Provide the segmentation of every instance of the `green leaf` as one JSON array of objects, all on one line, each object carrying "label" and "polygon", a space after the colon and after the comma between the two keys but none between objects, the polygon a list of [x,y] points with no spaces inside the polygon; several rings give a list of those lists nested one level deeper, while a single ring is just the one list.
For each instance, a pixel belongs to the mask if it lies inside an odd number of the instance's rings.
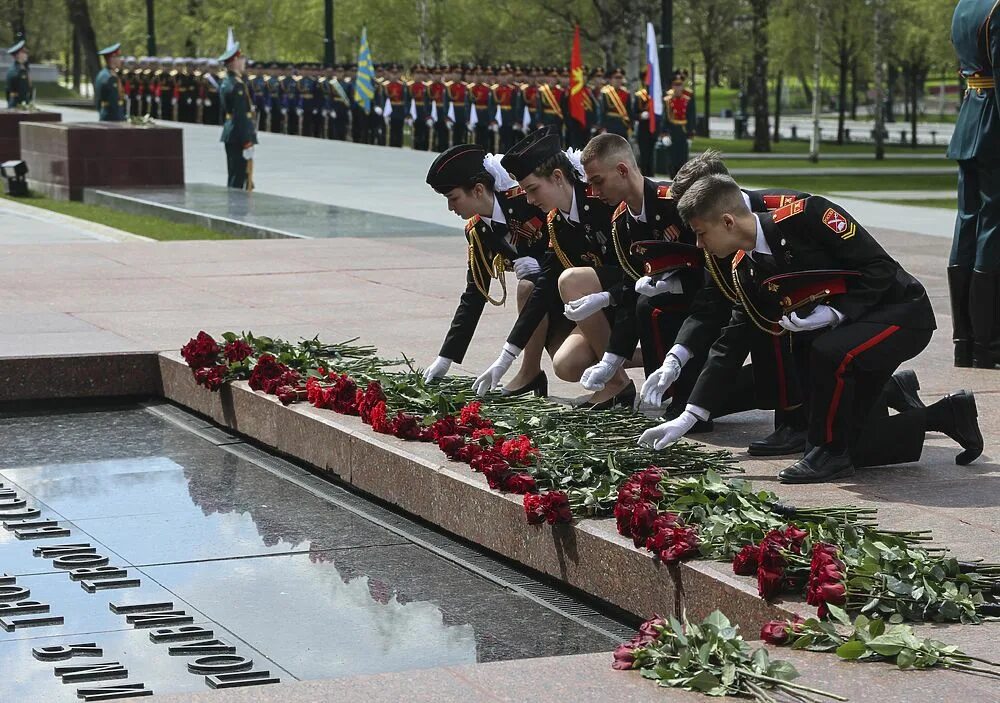
[{"label": "green leaf", "polygon": [[721,685],[719,678],[707,671],[702,670],[697,674],[689,679],[686,684],[686,687],[699,692],[707,692]]},{"label": "green leaf", "polygon": [[838,606],[828,603],[827,607],[830,613],[837,622],[848,627],[852,627],[852,623],[846,612]]},{"label": "green leaf", "polygon": [[906,669],[912,666],[916,658],[916,653],[911,648],[903,648],[897,656],[896,662],[900,669]]},{"label": "green leaf", "polygon": [[861,657],[867,652],[867,648],[864,643],[858,640],[849,640],[836,649],[836,654],[841,658],[847,660],[855,660]]},{"label": "green leaf", "polygon": [[720,630],[731,627],[731,621],[718,609],[709,614],[704,621],[705,624],[709,624],[714,626]]},{"label": "green leaf", "polygon": [[798,677],[799,673],[795,667],[790,662],[783,660],[776,660],[771,663],[766,675],[785,681],[791,681]]}]

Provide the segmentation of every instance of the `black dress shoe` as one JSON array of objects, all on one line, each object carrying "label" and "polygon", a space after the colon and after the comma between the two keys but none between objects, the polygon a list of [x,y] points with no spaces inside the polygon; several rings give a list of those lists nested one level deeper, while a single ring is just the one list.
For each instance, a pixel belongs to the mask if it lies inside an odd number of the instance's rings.
[{"label": "black dress shoe", "polygon": [[505,387],[500,390],[501,395],[509,397],[525,395],[533,392],[536,396],[543,397],[547,397],[547,377],[544,371],[540,371],[538,375],[529,383],[517,389],[509,389]]},{"label": "black dress shoe", "polygon": [[814,448],[801,459],[779,473],[779,480],[783,483],[819,483],[852,476],[855,470],[849,453],[846,449],[838,452],[832,451],[825,446],[820,446]]},{"label": "black dress shoe", "polygon": [[584,402],[575,407],[585,410],[608,410],[618,406],[622,406],[632,410],[637,394],[634,382],[630,381],[625,387],[614,396],[604,401],[593,403]]},{"label": "black dress shoe", "polygon": [[[670,421],[676,419],[685,410],[686,402],[672,402],[666,409],[661,417],[665,421]],[[694,426],[686,433],[687,435],[708,433],[714,431],[714,423],[712,419],[706,420],[698,419]]]},{"label": "black dress shoe", "polygon": [[889,407],[899,412],[926,407],[917,393],[920,387],[916,374],[911,370],[903,370],[896,373],[891,377],[885,388],[886,400]]},{"label": "black dress shoe", "polygon": [[955,460],[957,465],[968,465],[982,454],[984,446],[984,440],[977,419],[978,413],[974,395],[971,391],[962,390],[945,397],[950,412],[950,416],[942,431],[963,447],[963,451],[957,455]]},{"label": "black dress shoe", "polygon": [[752,442],[748,448],[748,453],[752,456],[770,457],[802,453],[807,443],[807,432],[803,429],[796,429],[783,423],[773,432],[765,438]]}]

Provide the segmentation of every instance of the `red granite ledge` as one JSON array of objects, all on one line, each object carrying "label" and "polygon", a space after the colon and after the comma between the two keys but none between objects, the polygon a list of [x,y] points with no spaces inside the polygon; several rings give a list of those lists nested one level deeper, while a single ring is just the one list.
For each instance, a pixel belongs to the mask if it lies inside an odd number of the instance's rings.
[{"label": "red granite ledge", "polygon": [[162,394],[158,361],[155,353],[120,353],[96,355],[44,356],[0,358],[0,402],[5,403],[61,399],[157,396]]}]

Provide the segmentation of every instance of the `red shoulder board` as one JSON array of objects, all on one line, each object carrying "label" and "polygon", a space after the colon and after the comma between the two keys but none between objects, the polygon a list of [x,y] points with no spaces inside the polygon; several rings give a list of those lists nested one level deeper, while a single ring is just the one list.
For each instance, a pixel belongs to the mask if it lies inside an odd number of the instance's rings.
[{"label": "red shoulder board", "polygon": [[506,197],[511,198],[519,196],[524,194],[526,192],[519,186],[515,186],[503,192]]},{"label": "red shoulder board", "polygon": [[772,211],[790,204],[791,203],[796,201],[796,195],[783,194],[781,195],[763,195],[763,201],[767,210]]},{"label": "red shoulder board", "polygon": [[475,215],[467,221],[465,228],[466,234],[470,233],[475,230],[476,226],[480,220],[480,215]]},{"label": "red shoulder board", "polygon": [[846,240],[854,236],[856,232],[856,224],[843,215],[832,208],[828,208],[823,215],[822,220],[825,225],[844,240]]},{"label": "red shoulder board", "polygon": [[806,200],[798,200],[779,208],[773,212],[772,219],[776,223],[805,211]]},{"label": "red shoulder board", "polygon": [[589,198],[598,198],[593,189],[593,187],[588,185],[585,190],[585,196]]},{"label": "red shoulder board", "polygon": [[657,197],[660,199],[666,199],[670,198],[670,185],[657,185]]},{"label": "red shoulder board", "polygon": [[554,208],[550,211],[549,212],[547,216],[547,223],[551,223],[556,219],[558,210]]},{"label": "red shoulder board", "polygon": [[626,202],[622,201],[617,208],[614,213],[612,219],[614,220],[621,216],[625,211],[627,207]]},{"label": "red shoulder board", "polygon": [[744,250],[738,250],[735,254],[732,261],[732,269],[735,270],[742,259],[746,253]]}]

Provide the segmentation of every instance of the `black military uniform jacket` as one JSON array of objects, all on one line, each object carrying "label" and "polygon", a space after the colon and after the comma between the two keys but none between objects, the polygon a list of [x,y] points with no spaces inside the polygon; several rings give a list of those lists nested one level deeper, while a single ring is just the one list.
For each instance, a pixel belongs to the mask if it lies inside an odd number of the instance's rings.
[{"label": "black military uniform jacket", "polygon": [[617,258],[614,252],[611,235],[612,207],[597,198],[585,183],[578,181],[573,185],[579,222],[570,222],[559,210],[553,209],[547,217],[548,250],[542,263],[542,273],[535,282],[535,286],[507,339],[508,343],[523,349],[539,324],[550,311],[561,311],[562,307],[558,289],[558,280],[564,270],[575,267],[587,267],[618,266]]},{"label": "black military uniform jacket", "polygon": [[507,295],[502,273],[512,268],[512,260],[528,255],[542,261],[548,246],[548,239],[545,229],[545,213],[529,203],[522,188],[516,188],[494,194],[506,220],[506,226],[496,222],[491,226],[477,216],[468,221],[465,230],[468,247],[467,287],[461,298],[439,355],[458,363],[462,361],[474,334],[489,294],[491,280],[499,277],[505,296],[499,302],[489,298],[493,304],[500,305]]},{"label": "black military uniform jacket", "polygon": [[[697,244],[695,235],[682,221],[677,211],[676,202],[669,196],[669,185],[656,183],[647,177],[644,181],[644,210],[645,222],[640,222],[631,216],[625,203],[621,203],[613,215],[612,226],[612,238],[618,260],[625,273],[623,284],[616,291],[611,291],[613,304],[617,305],[617,309],[607,352],[628,358],[632,356],[638,342],[638,330],[636,322],[636,309],[637,295],[634,289],[635,282],[642,277],[643,263],[641,257],[631,252],[631,245],[637,241],[656,240],[678,241],[693,245]],[[700,271],[689,269],[676,273],[683,286],[684,295],[693,295],[703,283],[703,276]]]}]

